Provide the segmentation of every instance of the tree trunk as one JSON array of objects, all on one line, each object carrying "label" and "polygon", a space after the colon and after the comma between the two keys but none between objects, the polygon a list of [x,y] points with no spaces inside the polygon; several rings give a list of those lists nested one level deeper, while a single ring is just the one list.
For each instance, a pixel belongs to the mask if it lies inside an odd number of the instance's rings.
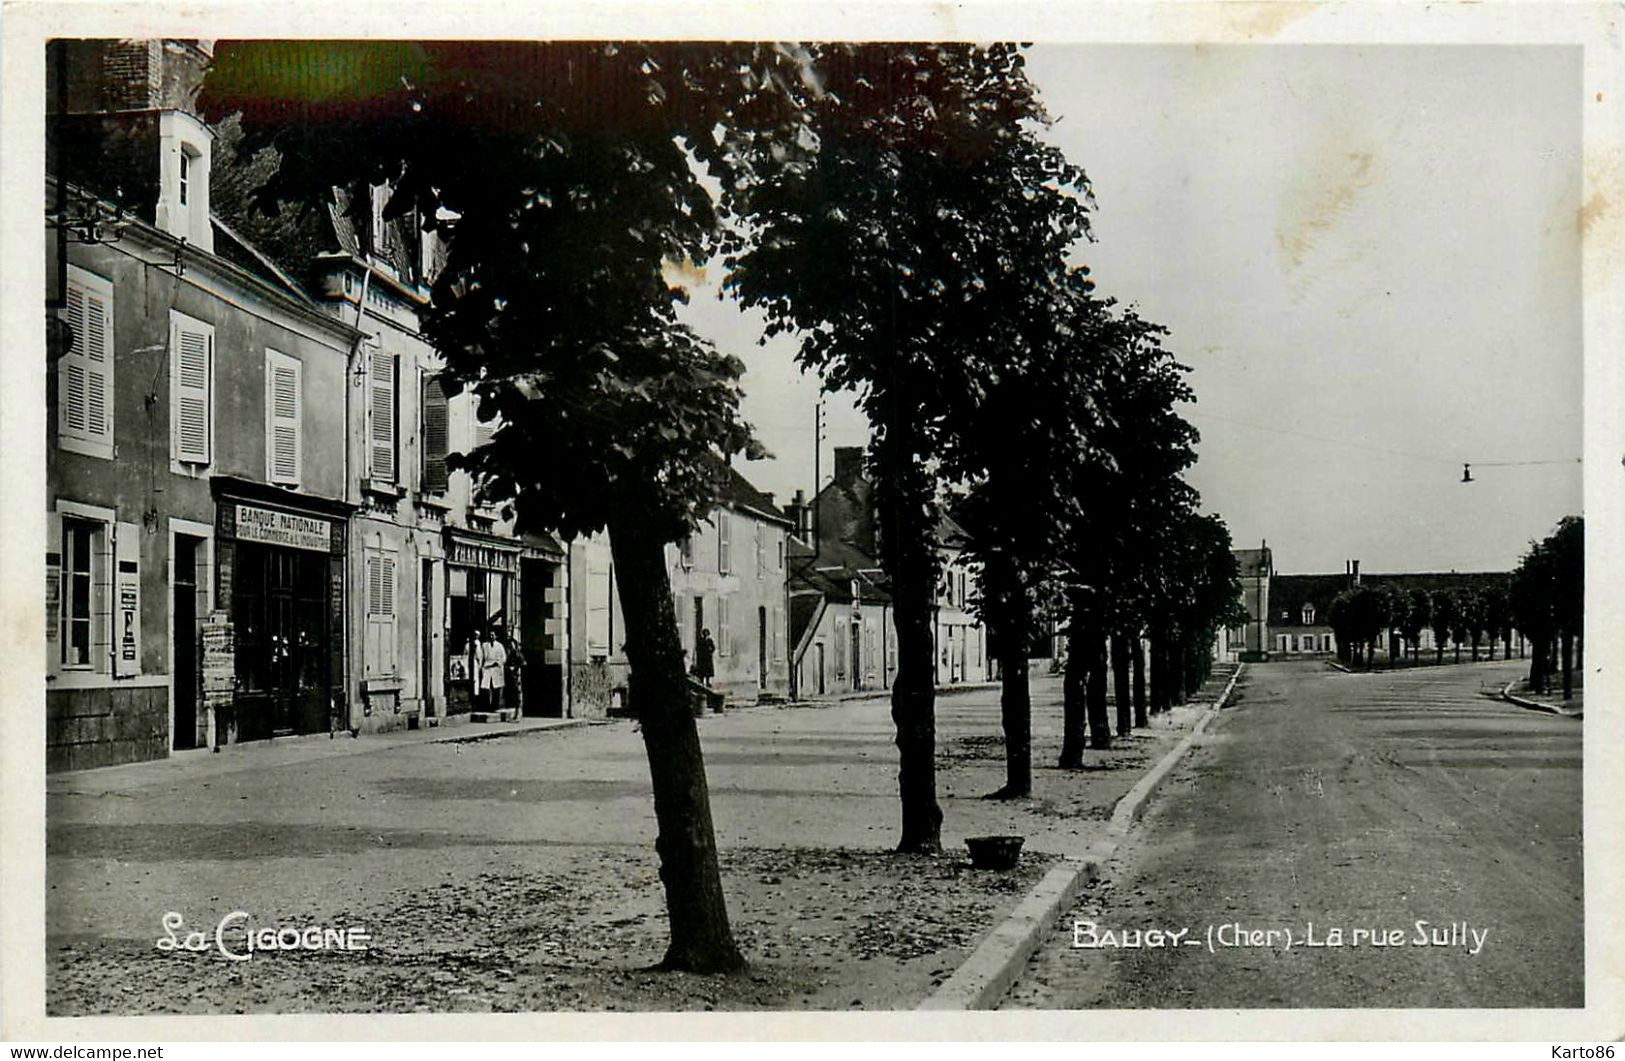
[{"label": "tree trunk", "polygon": [[898,668],[891,699],[899,758],[898,782],[901,807],[901,835],[897,850],[906,853],[938,853],[942,815],[935,792],[935,648],[931,626],[936,566],[933,522],[929,505],[932,487],[917,460],[912,414],[901,395],[891,394],[877,453],[882,464],[876,485],[882,565],[893,582],[893,603],[898,651]]},{"label": "tree trunk", "polygon": [[1077,769],[1082,767],[1086,733],[1086,694],[1087,664],[1082,648],[1075,617],[1067,636],[1067,659],[1063,682],[1063,741],[1058,765],[1063,769]]},{"label": "tree trunk", "polygon": [[1146,693],[1146,665],[1143,641],[1137,633],[1131,640],[1131,661],[1133,688],[1134,726],[1139,727],[1148,726],[1148,711]]},{"label": "tree trunk", "polygon": [[[942,814],[935,793],[934,647],[931,633],[930,610],[931,579],[909,578],[901,573],[894,580],[894,611],[898,650],[898,669],[892,694],[892,716],[896,730],[895,742],[899,751],[899,792],[901,804],[901,836],[898,847],[899,852],[933,853],[939,851]],[[919,560],[909,566],[923,566]],[[898,533],[887,527],[886,534]]]},{"label": "tree trunk", "polygon": [[1529,675],[1529,682],[1531,690],[1538,693],[1545,690],[1545,640],[1543,636],[1532,640],[1531,651],[1531,665]]},{"label": "tree trunk", "polygon": [[1562,692],[1563,699],[1568,702],[1572,697],[1573,691],[1572,682],[1573,635],[1565,631],[1561,638]]},{"label": "tree trunk", "polygon": [[626,625],[625,649],[630,668],[627,696],[637,715],[650,769],[658,831],[656,845],[665,892],[671,939],[661,967],[703,973],[734,971],[746,964],[732,937],[721,881],[701,745],[692,711],[671,597],[664,545],[635,514],[642,506],[624,504],[617,507],[628,518],[611,521],[608,527],[613,559],[621,575],[620,590]]},{"label": "tree trunk", "polygon": [[1001,654],[1001,713],[1007,765],[1007,778],[1004,787],[992,795],[996,798],[1026,798],[1031,794],[1032,782],[1031,751],[1031,706],[1028,679],[1029,664],[1024,639],[1010,638],[1009,642],[1017,644],[1016,651]]},{"label": "tree trunk", "polygon": [[1111,662],[1115,699],[1117,736],[1125,738],[1130,734],[1132,723],[1132,708],[1131,669],[1129,659],[1128,638],[1120,630],[1112,635],[1110,644]]},{"label": "tree trunk", "polygon": [[1478,662],[1478,654],[1480,643],[1480,636],[1474,635],[1471,641],[1471,661],[1475,663]]},{"label": "tree trunk", "polygon": [[1111,735],[1109,714],[1107,706],[1107,683],[1106,644],[1103,632],[1097,628],[1089,633],[1085,648],[1090,661],[1086,697],[1090,747],[1094,749],[1108,749],[1111,745]]},{"label": "tree trunk", "polygon": [[1454,663],[1459,664],[1461,660],[1461,644],[1460,640],[1454,640]]},{"label": "tree trunk", "polygon": [[1441,639],[1436,641],[1436,665],[1442,665],[1445,642]]}]

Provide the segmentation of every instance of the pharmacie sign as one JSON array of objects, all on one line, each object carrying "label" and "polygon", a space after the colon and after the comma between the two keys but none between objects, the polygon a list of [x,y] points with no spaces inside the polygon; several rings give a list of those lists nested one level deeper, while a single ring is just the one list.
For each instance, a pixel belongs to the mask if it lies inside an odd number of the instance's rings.
[{"label": "pharmacie sign", "polygon": [[237,504],[235,520],[237,539],[321,552],[328,552],[330,543],[330,521],[241,504]]}]

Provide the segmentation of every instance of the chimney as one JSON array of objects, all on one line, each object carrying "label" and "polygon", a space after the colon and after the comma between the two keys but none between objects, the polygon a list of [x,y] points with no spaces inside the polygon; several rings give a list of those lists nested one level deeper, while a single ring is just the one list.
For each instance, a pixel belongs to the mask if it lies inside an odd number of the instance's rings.
[{"label": "chimney", "polygon": [[1352,579],[1355,586],[1360,585],[1360,561],[1356,559],[1351,561]]},{"label": "chimney", "polygon": [[864,447],[834,447],[834,481],[839,484],[848,484],[855,481],[863,475]]},{"label": "chimney", "polygon": [[210,211],[210,176],[213,133],[197,114],[196,99],[214,47],[211,40],[71,41],[55,54],[65,88],[58,111],[63,137],[78,144],[61,163],[60,175],[105,196],[127,196],[157,228],[206,251],[213,251]]},{"label": "chimney", "polygon": [[789,514],[791,518],[797,535],[805,538],[808,533],[808,507],[806,501],[805,490],[797,489],[789,506]]}]

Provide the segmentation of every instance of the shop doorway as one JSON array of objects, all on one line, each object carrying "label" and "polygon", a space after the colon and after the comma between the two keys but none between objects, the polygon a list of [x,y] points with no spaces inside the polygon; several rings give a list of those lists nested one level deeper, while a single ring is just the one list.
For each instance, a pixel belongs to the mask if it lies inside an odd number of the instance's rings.
[{"label": "shop doorway", "polygon": [[559,565],[546,560],[528,558],[521,561],[520,587],[520,622],[519,639],[524,665],[519,681],[522,714],[532,716],[563,717],[563,679],[562,664],[549,661],[549,649],[553,647],[553,638],[548,635],[548,623],[556,618],[556,605],[547,598],[559,572]]},{"label": "shop doorway", "polygon": [[198,563],[203,553],[204,539],[178,533],[174,536],[173,563],[173,600],[171,642],[173,649],[173,669],[172,674],[174,709],[171,735],[173,750],[188,750],[200,746],[198,727],[198,706],[201,687],[201,662],[199,656],[199,617],[198,592],[199,586]]},{"label": "shop doorway", "polygon": [[420,610],[419,619],[420,641],[420,664],[419,685],[423,718],[437,717],[435,689],[432,683],[435,631],[432,623],[433,607],[433,583],[434,561],[428,557],[421,560],[419,587],[420,591]]},{"label": "shop doorway", "polygon": [[767,608],[758,606],[758,689],[763,690],[767,689],[768,667],[768,643]]},{"label": "shop doorway", "polygon": [[232,608],[237,640],[236,668],[239,685],[236,716],[238,740],[264,739],[276,736],[320,732],[327,728],[329,693],[327,654],[329,646],[327,556],[317,552],[245,543],[238,543]]}]

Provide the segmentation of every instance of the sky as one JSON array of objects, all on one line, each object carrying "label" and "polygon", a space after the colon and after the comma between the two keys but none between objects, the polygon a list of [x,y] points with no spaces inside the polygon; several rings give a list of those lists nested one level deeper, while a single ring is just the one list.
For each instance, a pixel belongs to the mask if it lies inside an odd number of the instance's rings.
[{"label": "sky", "polygon": [[[1171,329],[1165,344],[1189,367],[1198,401],[1182,411],[1202,434],[1190,480],[1242,548],[1267,541],[1281,572],[1340,572],[1349,558],[1367,571],[1506,570],[1563,515],[1581,512],[1582,306],[1578,217],[1581,193],[1581,69],[1578,49],[1522,46],[1037,45],[1030,50],[1028,70],[1055,122],[1044,133],[1088,172],[1094,193],[1093,242],[1077,250],[1104,293]],[[819,383],[796,370],[789,337],[758,346],[761,322],[701,287],[689,312],[693,324],[747,361],[745,412],[776,459],[742,466],[748,477],[782,499],[813,484],[813,415]],[[842,395],[830,400],[822,472],[827,482],[832,445],[863,445],[866,425]],[[1473,483],[1461,483],[1463,462],[1474,463]]]}]

